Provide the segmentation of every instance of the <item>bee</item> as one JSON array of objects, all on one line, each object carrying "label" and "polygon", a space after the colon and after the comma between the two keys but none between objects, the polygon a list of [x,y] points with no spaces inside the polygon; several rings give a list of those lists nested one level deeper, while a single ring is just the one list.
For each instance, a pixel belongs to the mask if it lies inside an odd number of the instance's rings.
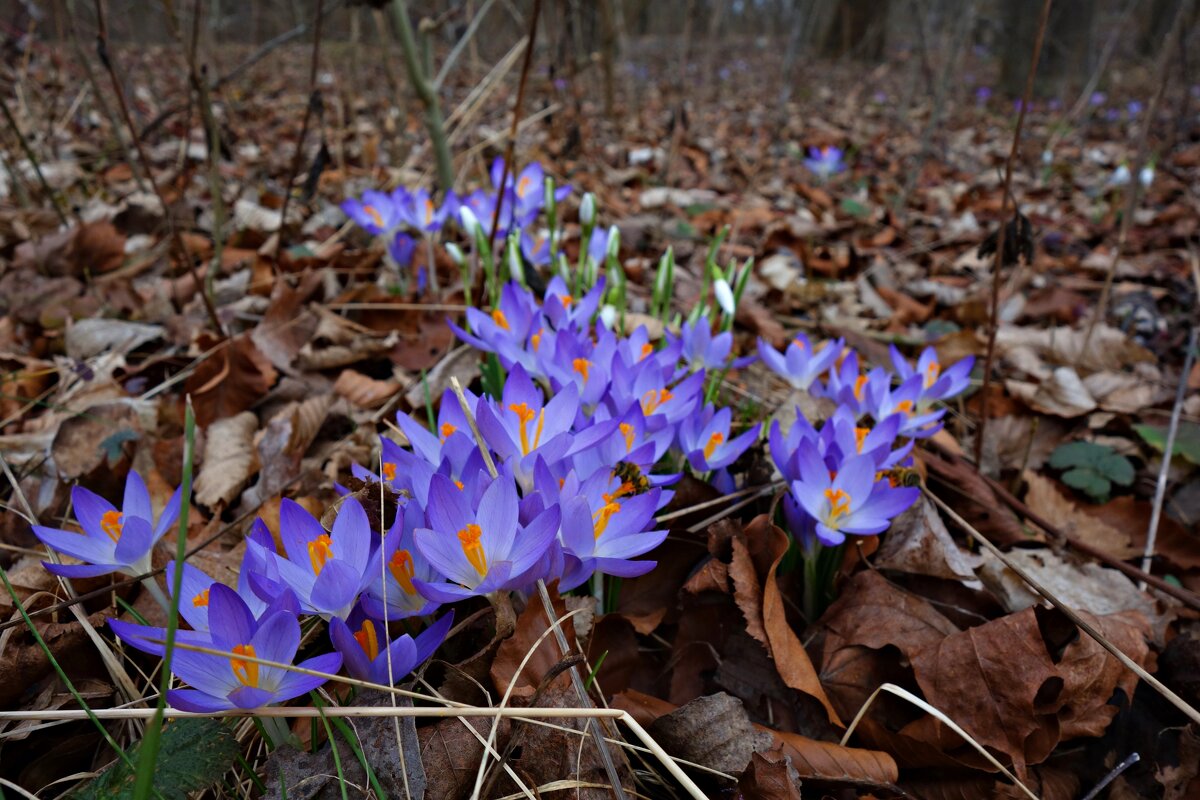
[{"label": "bee", "polygon": [[920,471],[915,467],[898,467],[900,466],[883,471],[883,476],[887,478],[892,486],[913,487],[917,487],[922,484],[923,478]]},{"label": "bee", "polygon": [[[632,495],[642,494],[650,490],[650,483],[635,463],[620,460],[612,470],[612,475],[622,481],[622,488],[625,494]],[[629,489],[625,490],[626,485]]]}]

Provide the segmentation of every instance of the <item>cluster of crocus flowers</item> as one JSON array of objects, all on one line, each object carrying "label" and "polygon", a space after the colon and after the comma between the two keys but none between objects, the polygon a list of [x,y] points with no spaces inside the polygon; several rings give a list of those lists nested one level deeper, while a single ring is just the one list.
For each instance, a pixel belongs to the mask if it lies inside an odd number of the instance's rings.
[{"label": "cluster of crocus flowers", "polygon": [[846,170],[843,150],[833,146],[824,146],[819,148],[813,147],[808,148],[809,156],[803,159],[804,166],[824,182],[834,175]]},{"label": "cluster of crocus flowers", "polygon": [[892,371],[881,367],[862,372],[857,354],[839,341],[816,347],[801,334],[781,353],[760,339],[759,351],[764,363],[796,388],[835,401],[836,409],[817,429],[796,409],[796,420],[785,433],[778,419],[771,426],[768,439],[773,461],[790,489],[781,506],[789,527],[809,552],[818,544],[833,546],[842,543],[847,535],[874,535],[886,530],[893,518],[912,505],[919,491],[899,484],[897,470],[911,465],[914,440],[936,434],[947,409],[934,407],[967,390],[974,358],[967,357],[943,369],[932,346],[923,351],[914,366],[892,345],[890,352]]}]

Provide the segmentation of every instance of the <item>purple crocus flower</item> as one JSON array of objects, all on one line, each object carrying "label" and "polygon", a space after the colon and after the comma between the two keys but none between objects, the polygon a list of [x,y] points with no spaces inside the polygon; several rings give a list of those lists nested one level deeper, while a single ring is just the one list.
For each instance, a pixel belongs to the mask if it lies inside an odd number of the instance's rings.
[{"label": "purple crocus flower", "polygon": [[986,105],[992,96],[992,91],[990,87],[986,86],[979,86],[975,91],[975,98],[978,106],[982,106]]},{"label": "purple crocus flower", "polygon": [[815,534],[823,544],[832,546],[843,542],[846,534],[873,535],[886,530],[892,519],[911,505],[920,493],[917,488],[892,488],[887,481],[876,482],[876,458],[868,454],[852,456],[841,463],[834,478],[812,442],[801,441],[798,453],[801,478],[791,483],[792,494],[800,507],[816,521]]},{"label": "purple crocus flower", "polygon": [[805,334],[799,332],[789,344],[784,354],[779,353],[765,339],[758,338],[758,352],[764,364],[791,384],[794,388],[806,391],[833,365],[844,346],[841,340],[824,344],[820,349],[816,349]]},{"label": "purple crocus flower", "polygon": [[466,312],[469,332],[448,319],[447,323],[461,340],[484,352],[496,353],[505,369],[512,369],[514,364],[520,364],[528,370],[534,369],[535,355],[543,332],[538,305],[528,290],[513,281],[502,287],[499,304],[490,313],[469,307]]},{"label": "purple crocus flower", "polygon": [[415,249],[415,241],[411,236],[401,231],[397,231],[388,244],[388,253],[393,260],[397,265],[402,267],[407,266],[411,263]]},{"label": "purple crocus flower", "polygon": [[923,391],[921,375],[912,375],[899,386],[894,389],[880,379],[868,384],[862,408],[876,420],[884,421],[894,418],[901,421],[898,435],[914,438],[924,438],[934,435],[940,428],[939,420],[947,413],[944,408],[928,412],[928,405],[922,406],[921,399]]},{"label": "purple crocus flower", "polygon": [[609,229],[601,226],[595,226],[590,235],[587,247],[587,256],[596,264],[601,265],[605,263],[607,255],[608,243],[610,236]]},{"label": "purple crocus flower", "polygon": [[1089,97],[1089,104],[1093,106],[1101,106],[1106,102],[1107,96],[1104,92],[1096,91]]},{"label": "purple crocus flower", "polygon": [[559,528],[561,516],[558,506],[552,506],[526,526],[518,525],[518,496],[511,473],[503,472],[484,489],[476,506],[467,492],[442,475],[435,475],[431,484],[429,505],[426,511],[430,527],[418,529],[415,534],[416,548],[447,581],[427,582],[414,578],[414,584],[423,595],[438,602],[454,602],[464,598],[527,585],[536,577],[527,575],[542,556]]},{"label": "purple crocus flower", "polygon": [[396,520],[388,536],[395,541],[384,546],[392,553],[383,572],[374,576],[360,600],[361,608],[370,616],[379,620],[396,620],[431,614],[440,605],[428,599],[418,592],[415,581],[436,582],[442,578],[416,547],[414,535],[416,530],[425,526],[425,514],[414,502],[410,502],[398,511]]},{"label": "purple crocus flower", "polygon": [[138,576],[150,571],[153,547],[178,518],[182,497],[178,488],[166,504],[156,524],[148,490],[137,472],[131,471],[127,476],[122,507],[119,511],[105,499],[78,485],[72,489],[72,501],[82,534],[40,526],[33,526],[33,531],[46,546],[60,553],[85,562],[79,565],[62,565],[44,562],[44,566],[54,574],[66,577],[92,577],[118,572]]},{"label": "purple crocus flower", "polygon": [[380,235],[390,230],[400,222],[399,210],[392,196],[375,190],[367,190],[361,200],[354,198],[347,198],[341,205],[342,210],[357,224],[372,235]]},{"label": "purple crocus flower", "polygon": [[1130,118],[1134,118],[1140,115],[1144,109],[1143,105],[1140,101],[1134,100],[1127,103],[1127,112]]},{"label": "purple crocus flower", "polygon": [[731,331],[724,331],[714,336],[708,318],[702,318],[695,323],[684,322],[678,336],[668,332],[666,336],[668,343],[680,341],[681,359],[686,363],[685,370],[692,372],[704,369],[722,370],[728,368],[739,369],[754,361],[754,356],[749,356],[731,360],[730,356],[733,343],[733,335]]},{"label": "purple crocus flower", "polygon": [[384,685],[392,685],[430,657],[445,638],[453,622],[454,615],[451,611],[414,638],[406,633],[388,642],[386,627],[359,613],[352,614],[348,624],[337,618],[330,620],[329,632],[331,640],[343,659],[343,663],[350,677]]},{"label": "purple crocus flower", "polygon": [[902,384],[914,375],[918,375],[922,377],[920,395],[915,404],[915,410],[921,411],[929,407],[932,403],[958,395],[970,386],[970,373],[974,363],[974,356],[965,357],[943,371],[934,348],[928,346],[919,356],[915,370],[893,344],[890,348],[891,361]]},{"label": "purple crocus flower", "polygon": [[[214,584],[211,589],[209,610],[210,628],[206,635],[183,631],[177,634],[179,645],[196,644],[223,651],[229,655],[215,655],[177,647],[173,654],[171,668],[174,674],[192,688],[169,690],[167,699],[173,707],[186,711],[209,712],[236,708],[251,709],[289,700],[313,690],[325,682],[325,678],[243,660],[244,656],[287,664],[292,664],[300,644],[301,632],[297,617],[286,609],[275,612],[258,621],[237,593],[222,584]],[[336,652],[318,656],[301,663],[301,668],[324,673],[336,673],[340,668],[343,656]]]},{"label": "purple crocus flower", "polygon": [[411,192],[400,188],[393,193],[393,200],[396,207],[399,221],[424,234],[440,230],[450,212],[458,207],[457,198],[451,194],[440,207],[436,204],[427,190],[417,189]]},{"label": "purple crocus flower", "polygon": [[827,180],[834,175],[845,170],[846,166],[843,160],[844,153],[840,148],[829,146],[819,148],[809,147],[809,157],[802,160],[805,166],[823,181]]},{"label": "purple crocus flower", "polygon": [[579,407],[579,393],[575,383],[568,383],[546,403],[540,390],[521,366],[516,364],[506,381],[499,404],[483,401],[478,405],[477,422],[483,438],[502,460],[510,464],[524,485],[528,486],[537,453],[551,463],[567,455],[573,443],[571,432]]},{"label": "purple crocus flower", "polygon": [[633,488],[612,474],[597,473],[565,501],[561,536],[565,558],[564,573],[558,586],[562,592],[583,584],[594,572],[622,577],[636,577],[650,572],[658,562],[630,560],[652,550],[664,540],[668,532],[664,530],[645,530],[654,523],[654,515],[659,506],[661,489],[652,489],[642,494],[630,494]]},{"label": "purple crocus flower", "polygon": [[[296,593],[305,612],[328,618],[336,616],[344,618],[353,608],[360,593],[380,571],[379,558],[389,559],[392,554],[382,547],[372,551],[373,534],[365,512],[357,499],[347,498],[339,510],[331,532],[326,532],[320,522],[294,501],[283,499],[280,509],[280,533],[287,554],[286,558],[268,552],[284,586]],[[262,594],[273,595],[283,588],[262,576],[252,576],[252,581],[257,580],[255,587]]]},{"label": "purple crocus flower", "polygon": [[733,410],[726,406],[717,411],[712,404],[708,404],[697,414],[686,417],[679,426],[680,446],[694,470],[707,471],[725,467],[732,463],[753,444],[760,430],[760,423],[756,424],[739,436],[730,438],[730,430]]}]

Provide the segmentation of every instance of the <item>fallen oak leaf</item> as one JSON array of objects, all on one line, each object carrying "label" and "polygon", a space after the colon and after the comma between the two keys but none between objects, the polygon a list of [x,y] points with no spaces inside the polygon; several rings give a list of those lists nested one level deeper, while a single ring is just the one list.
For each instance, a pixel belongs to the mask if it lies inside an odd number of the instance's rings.
[{"label": "fallen oak leaf", "polygon": [[258,420],[253,412],[246,411],[231,417],[218,420],[205,430],[205,448],[204,457],[195,484],[195,498],[198,503],[211,508],[219,504],[227,506],[259,467],[254,445],[254,436],[258,429]]},{"label": "fallen oak leaf", "polygon": [[203,351],[216,350],[200,363],[185,383],[185,389],[192,397],[196,412],[197,424],[204,427],[219,419],[233,416],[250,408],[268,392],[278,376],[274,367],[245,333],[220,344],[212,335],[205,333],[200,336],[197,343]]},{"label": "fallen oak leaf", "polygon": [[845,727],[821,684],[818,674],[806,650],[787,619],[784,601],[777,582],[776,572],[789,547],[789,536],[780,528],[772,524],[767,515],[758,515],[746,528],[748,538],[754,538],[753,529],[763,526],[767,527],[774,556],[764,582],[762,616],[769,649],[780,676],[789,687],[796,689],[819,701],[824,708],[832,724]]}]

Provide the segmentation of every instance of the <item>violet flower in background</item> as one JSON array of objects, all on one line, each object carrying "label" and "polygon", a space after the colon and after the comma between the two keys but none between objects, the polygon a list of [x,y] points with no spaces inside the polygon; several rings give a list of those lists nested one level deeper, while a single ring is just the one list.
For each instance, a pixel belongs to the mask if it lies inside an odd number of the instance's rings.
[{"label": "violet flower in background", "polygon": [[798,333],[789,344],[785,352],[781,354],[762,338],[758,338],[758,352],[764,364],[791,384],[794,388],[806,391],[828,370],[833,366],[844,346],[843,341],[827,342],[817,351],[805,333]]},{"label": "violet flower in background", "polygon": [[804,165],[820,179],[826,181],[832,176],[845,170],[846,166],[843,160],[844,153],[839,147],[825,146],[820,148],[810,147],[808,151],[810,156],[803,160]]},{"label": "violet flower in background", "polygon": [[342,202],[341,208],[352,220],[370,234],[378,236],[387,233],[400,222],[400,213],[392,196],[375,190],[367,190],[361,200],[354,198],[348,198]]},{"label": "violet flower in background", "polygon": [[935,402],[944,400],[962,393],[969,387],[971,370],[974,364],[974,356],[966,356],[944,370],[933,347],[928,347],[919,355],[915,368],[907,361],[895,346],[890,345],[890,355],[893,367],[902,384],[914,375],[921,375],[921,388],[914,410],[923,411]]},{"label": "violet flower in background", "polygon": [[699,413],[686,417],[679,426],[680,446],[694,470],[703,472],[729,466],[755,442],[762,424],[756,423],[743,433],[735,437],[731,436],[732,409],[726,406],[717,411],[712,404],[708,404]]},{"label": "violet flower in background", "polygon": [[178,518],[182,501],[181,488],[174,492],[156,523],[147,487],[137,472],[131,471],[127,476],[122,507],[119,511],[105,499],[82,487],[72,487],[72,502],[82,534],[41,526],[33,526],[33,531],[46,547],[86,563],[78,565],[62,565],[43,562],[48,572],[65,577],[92,577],[118,572],[139,576],[151,571],[151,553],[154,546]]}]

